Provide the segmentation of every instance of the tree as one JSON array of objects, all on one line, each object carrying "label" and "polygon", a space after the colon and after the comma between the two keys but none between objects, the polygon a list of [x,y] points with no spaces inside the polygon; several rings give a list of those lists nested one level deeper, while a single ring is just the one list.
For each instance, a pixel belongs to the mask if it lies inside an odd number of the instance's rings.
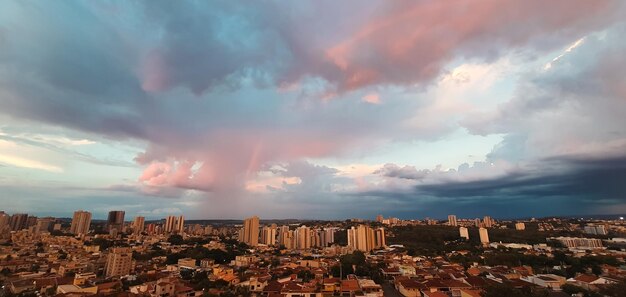
[{"label": "tree", "polygon": [[175,235],[171,235],[168,239],[168,242],[173,245],[179,245],[184,244],[184,240],[182,236],[177,234],[173,234]]},{"label": "tree", "polygon": [[298,272],[297,276],[304,281],[302,282],[307,282],[314,278],[313,272],[312,274],[309,270],[303,270],[299,272]]},{"label": "tree", "polygon": [[513,287],[508,284],[498,284],[487,286],[481,294],[482,297],[535,297],[548,297],[549,295],[547,291],[543,290],[539,290],[533,291],[529,289],[517,289]]},{"label": "tree", "polygon": [[622,280],[621,282],[615,284],[604,286],[600,289],[600,293],[606,295],[606,296],[619,297],[626,297],[626,280]]}]

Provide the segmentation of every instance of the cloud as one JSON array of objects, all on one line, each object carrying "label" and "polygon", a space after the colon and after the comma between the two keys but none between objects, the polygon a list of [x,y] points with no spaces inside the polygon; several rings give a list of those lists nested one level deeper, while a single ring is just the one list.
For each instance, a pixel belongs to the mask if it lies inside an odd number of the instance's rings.
[{"label": "cloud", "polygon": [[[138,143],[142,150],[133,161],[144,170],[135,177],[137,190],[127,195],[168,196],[199,192],[216,200],[243,204],[256,198],[249,189],[265,189],[260,196],[277,193],[276,201],[296,201],[306,206],[306,198],[337,202],[340,195],[390,187],[406,200],[414,183],[469,183],[512,176],[510,172],[553,156],[583,155],[605,157],[625,148],[624,121],[623,29],[614,24],[623,17],[624,5],[617,1],[550,1],[545,3],[517,1],[406,2],[350,1],[340,3],[324,0],[285,4],[271,1],[242,5],[236,2],[172,4],[168,1],[144,3],[44,3],[7,2],[0,4],[0,113],[9,120],[40,126],[55,126],[76,132],[82,137],[42,137],[36,133],[2,136],[29,145],[40,146],[90,162],[133,167],[126,161],[103,160],[75,151],[78,144],[89,146],[87,139]],[[355,157],[357,151],[372,155],[383,144],[398,143],[426,144],[464,128],[477,135],[504,134],[505,141],[496,147],[486,160],[451,171],[389,164],[361,176],[349,175],[338,166],[320,166],[317,162]],[[483,106],[465,97],[484,97],[483,90],[495,88],[500,75],[511,67],[522,68],[515,96],[495,109]],[[545,55],[561,54],[545,71]],[[524,66],[506,63],[511,56],[525,61]],[[526,65],[542,64],[531,72]]]},{"label": "cloud", "polygon": [[422,179],[427,176],[430,170],[422,170],[418,171],[414,166],[408,166],[401,167],[395,164],[388,163],[381,168],[373,172],[375,174],[384,175],[382,176],[397,178],[416,180]]},{"label": "cloud", "polygon": [[548,199],[552,197],[568,197],[573,205],[584,200],[592,201],[615,200],[623,202],[626,197],[626,188],[620,180],[626,173],[626,157],[603,159],[575,159],[568,157],[555,157],[544,161],[546,166],[563,168],[559,170],[533,170],[512,172],[506,175],[494,178],[462,182],[448,182],[436,184],[421,185],[417,186],[417,192],[438,197],[465,198],[504,199],[503,197],[519,199],[535,198]]},{"label": "cloud", "polygon": [[505,51],[528,45],[537,49],[552,48],[558,39],[579,36],[604,26],[616,20],[619,3],[615,1],[603,1],[591,3],[583,1],[565,1],[545,3],[532,2],[464,1],[458,3],[436,1],[406,2],[390,2],[378,17],[363,25],[357,32],[333,46],[326,51],[327,56],[339,70],[340,74],[335,80],[340,90],[351,90],[374,84],[412,84],[428,82],[438,76],[442,68],[453,56],[458,55],[488,60],[499,56]]},{"label": "cloud", "polygon": [[362,100],[365,102],[372,104],[379,104],[381,103],[379,95],[375,93],[371,93],[362,97]]}]

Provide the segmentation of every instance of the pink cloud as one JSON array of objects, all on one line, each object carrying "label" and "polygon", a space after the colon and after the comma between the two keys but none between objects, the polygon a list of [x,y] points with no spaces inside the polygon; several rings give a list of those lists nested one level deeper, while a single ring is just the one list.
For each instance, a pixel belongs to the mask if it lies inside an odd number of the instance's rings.
[{"label": "pink cloud", "polygon": [[379,104],[381,103],[379,95],[376,93],[373,93],[366,95],[363,97],[362,98],[363,101],[372,104]]},{"label": "pink cloud", "polygon": [[611,9],[618,2],[609,0],[594,1],[572,0],[559,0],[543,2],[531,1],[509,1],[486,0],[482,1],[394,1],[384,14],[365,24],[351,36],[332,46],[326,50],[326,57],[342,75],[331,75],[341,90],[352,90],[375,84],[411,84],[428,81],[438,75],[442,65],[458,55],[470,57],[490,58],[499,52],[515,47],[528,45],[535,48],[550,47],[560,44],[558,40],[576,38],[589,31],[614,20]]}]

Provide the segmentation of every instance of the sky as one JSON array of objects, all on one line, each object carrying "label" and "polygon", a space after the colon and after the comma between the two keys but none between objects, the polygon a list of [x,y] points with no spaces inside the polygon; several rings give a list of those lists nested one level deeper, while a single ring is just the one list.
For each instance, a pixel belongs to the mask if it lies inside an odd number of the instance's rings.
[{"label": "sky", "polygon": [[496,218],[565,215],[626,213],[626,2],[617,0],[475,1],[302,0],[295,1],[0,1],[0,210],[66,217],[78,209],[90,210],[96,218],[104,218],[109,210],[125,210],[127,218],[140,215],[152,219],[183,214],[189,219],[221,219],[246,217],[319,219],[374,218],[377,214],[408,219],[440,218],[450,214],[470,218],[490,215]]}]

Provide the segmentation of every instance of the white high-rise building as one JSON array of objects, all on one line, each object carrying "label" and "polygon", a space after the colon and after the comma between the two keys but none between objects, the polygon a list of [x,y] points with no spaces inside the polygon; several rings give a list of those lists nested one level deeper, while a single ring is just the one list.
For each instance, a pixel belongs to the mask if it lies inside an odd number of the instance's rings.
[{"label": "white high-rise building", "polygon": [[460,237],[465,238],[467,240],[469,240],[469,233],[467,228],[465,227],[460,227],[459,229]]},{"label": "white high-rise building", "polygon": [[482,228],[479,228],[480,241],[483,246],[487,246],[489,243],[488,229],[484,228],[480,227]]},{"label": "white high-rise building", "polygon": [[525,230],[525,224],[522,222],[517,222],[515,225],[516,230]]},{"label": "white high-rise building", "polygon": [[458,225],[457,220],[457,219],[456,215],[448,215],[448,225],[451,226],[456,226]]},{"label": "white high-rise building", "polygon": [[73,217],[70,228],[70,233],[77,235],[81,235],[86,234],[89,232],[91,221],[92,214],[87,211],[77,210],[79,211],[75,211]]}]

